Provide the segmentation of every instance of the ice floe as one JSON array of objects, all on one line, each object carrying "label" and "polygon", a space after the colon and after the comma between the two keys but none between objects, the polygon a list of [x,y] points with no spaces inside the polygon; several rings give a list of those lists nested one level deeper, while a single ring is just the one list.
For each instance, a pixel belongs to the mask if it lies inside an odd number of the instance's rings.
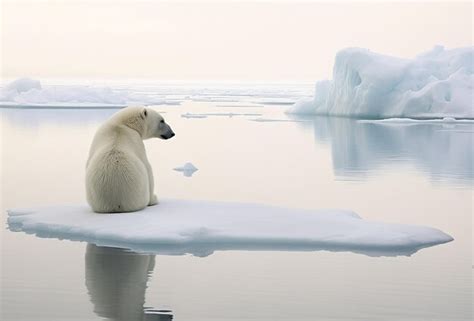
[{"label": "ice floe", "polygon": [[197,114],[186,112],[188,113],[181,114],[181,117],[186,118],[207,118],[208,116],[204,114]]},{"label": "ice floe", "polygon": [[34,107],[43,106],[68,108],[73,107],[122,107],[128,105],[179,105],[185,101],[209,103],[220,106],[239,107],[263,107],[262,103],[269,104],[292,104],[297,98],[311,95],[311,87],[306,84],[275,84],[241,83],[236,84],[228,83],[200,83],[145,81],[134,80],[124,81],[115,81],[49,80],[41,81],[28,78],[20,78],[5,84],[1,84],[0,93],[0,107]]},{"label": "ice floe", "polygon": [[423,119],[401,118],[390,118],[386,119],[368,120],[358,120],[358,122],[364,123],[385,124],[389,125],[390,124],[402,125],[407,124],[470,124],[474,125],[474,119],[456,119],[452,117],[446,117],[441,119]]},{"label": "ice floe", "polygon": [[270,118],[258,117],[260,118],[249,119],[250,121],[261,122],[312,122],[311,120],[295,119],[282,119]]},{"label": "ice floe", "polygon": [[253,103],[265,105],[291,105],[295,103],[296,99],[294,98],[262,98],[252,101]]},{"label": "ice floe", "polygon": [[263,105],[259,104],[251,104],[239,103],[236,103],[232,104],[216,104],[215,107],[226,108],[260,108],[264,107]]},{"label": "ice floe", "polygon": [[327,115],[346,116],[372,119],[397,117],[402,118],[442,118],[446,117],[459,118],[474,118],[474,109],[472,104],[474,76],[474,47],[460,48],[447,50],[440,46],[436,46],[432,50],[417,56],[413,59],[403,59],[374,53],[366,49],[352,48],[342,50],[336,56],[333,72],[333,80],[317,82],[313,100],[303,99],[298,101],[286,112]]},{"label": "ice floe", "polygon": [[410,255],[422,248],[451,241],[452,237],[437,229],[423,226],[384,223],[364,220],[352,211],[331,209],[317,210],[294,209],[247,203],[162,199],[159,205],[147,208],[141,212],[118,214],[95,214],[86,205],[70,206],[56,206],[26,209],[13,209],[8,211],[8,226],[10,230],[35,234],[39,237],[64,239],[89,242],[97,245],[126,248],[134,251],[176,255],[189,253],[199,256],[206,256],[217,250],[284,250],[307,251],[325,250],[334,251],[349,251],[374,256]]},{"label": "ice floe", "polygon": [[12,93],[10,94],[26,92],[33,89],[39,90],[43,89],[42,88],[40,81],[34,79],[28,78],[18,78],[7,85],[5,89],[7,91]]},{"label": "ice floe", "polygon": [[177,105],[181,103],[180,99],[170,99],[165,96],[159,96],[152,92],[130,91],[122,89],[113,89],[109,87],[100,86],[78,85],[53,85],[43,86],[40,81],[27,78],[20,78],[8,84],[0,90],[0,106],[19,107],[39,107],[43,106],[54,107],[87,107],[91,108],[104,107],[124,107],[128,105]]},{"label": "ice floe", "polygon": [[226,113],[192,113],[188,112],[180,115],[182,116],[180,117],[187,118],[206,118],[209,116],[218,116],[229,117],[229,118],[237,116],[260,116],[263,114],[259,113],[232,113],[234,112]]}]

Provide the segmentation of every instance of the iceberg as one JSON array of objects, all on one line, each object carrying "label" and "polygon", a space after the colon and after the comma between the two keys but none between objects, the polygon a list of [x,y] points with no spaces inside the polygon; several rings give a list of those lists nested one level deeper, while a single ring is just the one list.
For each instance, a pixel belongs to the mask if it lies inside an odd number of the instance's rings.
[{"label": "iceberg", "polygon": [[313,99],[301,99],[288,109],[286,113],[329,115],[372,119],[395,118],[411,118],[422,119],[445,118],[459,118],[463,119],[474,118],[473,98],[474,70],[474,47],[460,48],[448,50],[441,46],[435,46],[432,50],[419,55],[413,59],[403,59],[374,53],[366,49],[356,48],[348,48],[337,53],[333,70],[333,79],[317,82]]},{"label": "iceberg", "polygon": [[10,230],[35,234],[39,237],[64,239],[87,242],[102,246],[125,248],[134,251],[161,254],[180,255],[189,253],[198,256],[207,256],[218,250],[314,251],[318,250],[341,251],[349,251],[374,256],[410,255],[422,248],[452,241],[452,237],[437,229],[421,226],[374,222],[365,220],[352,211],[331,209],[317,210],[292,209],[258,204],[206,201],[163,199],[160,204],[135,213],[110,214],[95,214],[86,205],[70,206],[59,206],[25,209],[13,209],[8,211],[8,226]]}]

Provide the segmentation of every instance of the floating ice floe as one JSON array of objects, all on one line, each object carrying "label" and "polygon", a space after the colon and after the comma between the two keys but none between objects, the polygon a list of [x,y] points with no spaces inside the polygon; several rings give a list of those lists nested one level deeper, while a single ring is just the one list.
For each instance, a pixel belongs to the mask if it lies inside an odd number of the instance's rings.
[{"label": "floating ice floe", "polygon": [[189,253],[199,256],[206,256],[218,250],[315,251],[319,250],[338,251],[349,251],[374,256],[410,255],[422,248],[452,241],[452,237],[437,229],[423,226],[384,223],[364,220],[352,211],[342,210],[313,210],[293,209],[247,203],[162,199],[159,204],[134,213],[112,214],[97,214],[92,212],[88,206],[59,206],[25,209],[8,210],[8,226],[10,230],[35,234],[39,237],[64,239],[88,242],[103,246],[127,248],[133,251],[177,255]]},{"label": "floating ice floe", "polygon": [[210,113],[190,113],[188,112],[183,114],[182,113],[181,117],[186,118],[206,118],[209,116],[214,116],[229,117],[229,118],[237,116],[260,116],[263,114],[259,113]]},{"label": "floating ice floe", "polygon": [[258,107],[263,105],[252,101],[261,99],[269,104],[276,103],[283,103],[288,104],[295,101],[295,97],[309,96],[311,89],[307,84],[273,84],[269,85],[253,83],[239,84],[219,83],[207,84],[202,82],[198,84],[175,82],[136,81],[122,82],[111,82],[106,86],[89,81],[85,84],[74,80],[74,84],[70,81],[43,84],[38,80],[27,78],[21,78],[4,85],[0,83],[0,107],[13,107],[17,108],[38,107],[53,107],[58,108],[87,107],[91,108],[106,107],[122,107],[128,105],[178,105],[187,100],[240,107],[244,105],[254,105]]},{"label": "floating ice floe", "polygon": [[260,118],[249,119],[250,121],[261,122],[312,122],[312,120],[293,119],[278,119],[268,118],[258,117]]},{"label": "floating ice floe", "polygon": [[293,98],[281,98],[275,97],[277,98],[272,98],[266,97],[268,98],[261,98],[254,101],[251,101],[257,104],[268,105],[290,105],[294,104],[297,99]]},{"label": "floating ice floe", "polygon": [[192,163],[188,162],[182,166],[178,167],[172,169],[176,171],[182,172],[184,176],[189,177],[191,177],[198,169]]},{"label": "floating ice floe", "polygon": [[130,92],[126,90],[115,90],[108,87],[103,87],[79,85],[58,85],[42,86],[40,81],[27,78],[20,78],[8,84],[0,90],[0,106],[19,107],[39,107],[43,106],[68,108],[73,107],[87,107],[91,108],[104,107],[124,107],[128,105],[177,105],[182,102],[178,99],[168,99],[165,97],[155,95],[153,92]]},{"label": "floating ice floe", "polygon": [[183,114],[182,113],[181,117],[186,118],[207,118],[207,115],[203,114],[193,114],[188,112]]},{"label": "floating ice floe", "polygon": [[237,102],[238,103],[230,104],[216,104],[215,107],[224,108],[261,108],[265,106],[261,104],[248,104]]},{"label": "floating ice floe", "polygon": [[302,99],[295,103],[287,112],[292,113],[345,116],[374,119],[399,117],[421,119],[438,118],[474,118],[474,109],[472,104],[474,76],[474,47],[461,48],[446,50],[440,46],[436,46],[430,51],[422,54],[412,59],[402,59],[374,53],[366,49],[356,48],[351,48],[340,51],[336,56],[335,64],[333,70],[333,80],[325,80],[316,83],[314,99]]},{"label": "floating ice floe", "polygon": [[10,92],[13,94],[16,93],[21,94],[22,92],[26,92],[32,89],[41,90],[42,88],[40,81],[34,79],[26,78],[19,78],[6,85],[5,91]]},{"label": "floating ice floe", "polygon": [[203,119],[201,118],[205,118],[209,117],[205,114],[200,114],[185,112],[187,113],[181,114],[182,119],[183,118],[198,118]]},{"label": "floating ice floe", "polygon": [[423,119],[401,118],[375,119],[376,120],[357,120],[358,122],[363,123],[385,124],[389,125],[390,124],[399,125],[422,124],[448,124],[452,125],[461,124],[470,124],[474,125],[474,119],[456,119],[452,117],[446,117],[441,119]]}]

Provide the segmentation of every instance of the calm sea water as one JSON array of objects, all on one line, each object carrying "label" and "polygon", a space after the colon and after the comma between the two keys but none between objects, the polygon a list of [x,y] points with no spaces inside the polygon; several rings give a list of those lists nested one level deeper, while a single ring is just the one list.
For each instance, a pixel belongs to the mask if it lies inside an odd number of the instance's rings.
[{"label": "calm sea water", "polygon": [[[187,102],[180,106],[156,107],[178,135],[169,141],[151,140],[146,142],[148,157],[154,169],[158,197],[255,202],[297,208],[342,208],[354,210],[364,218],[388,222],[426,225],[441,229],[454,237],[453,242],[421,250],[410,257],[372,257],[348,252],[218,251],[206,257],[147,255],[64,240],[47,239],[2,229],[1,298],[1,320],[170,320],[226,320],[472,320],[472,254],[473,144],[474,124],[381,124],[348,119],[315,117],[287,117],[279,106],[253,107],[219,107],[210,103]],[[90,142],[97,127],[116,110],[1,109],[2,189],[2,219],[6,223],[6,208],[57,204],[85,203],[84,168]],[[171,169],[189,161],[200,168],[191,178]],[[211,114],[204,118],[181,118],[185,112],[200,113],[234,113],[233,117]],[[240,114],[261,114],[266,121],[251,121],[261,116]]]}]

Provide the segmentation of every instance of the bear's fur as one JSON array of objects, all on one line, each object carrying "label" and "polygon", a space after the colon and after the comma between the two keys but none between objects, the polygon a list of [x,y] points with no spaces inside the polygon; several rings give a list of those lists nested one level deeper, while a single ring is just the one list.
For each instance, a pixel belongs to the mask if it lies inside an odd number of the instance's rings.
[{"label": "bear's fur", "polygon": [[175,135],[169,125],[165,123],[162,116],[153,110],[141,107],[127,107],[116,113],[99,128],[95,135],[89,152],[89,156],[86,166],[86,187],[87,201],[95,212],[102,213],[133,212],[158,203],[154,190],[154,180],[151,166],[148,161],[143,140],[155,137],[163,139],[169,139]]}]

